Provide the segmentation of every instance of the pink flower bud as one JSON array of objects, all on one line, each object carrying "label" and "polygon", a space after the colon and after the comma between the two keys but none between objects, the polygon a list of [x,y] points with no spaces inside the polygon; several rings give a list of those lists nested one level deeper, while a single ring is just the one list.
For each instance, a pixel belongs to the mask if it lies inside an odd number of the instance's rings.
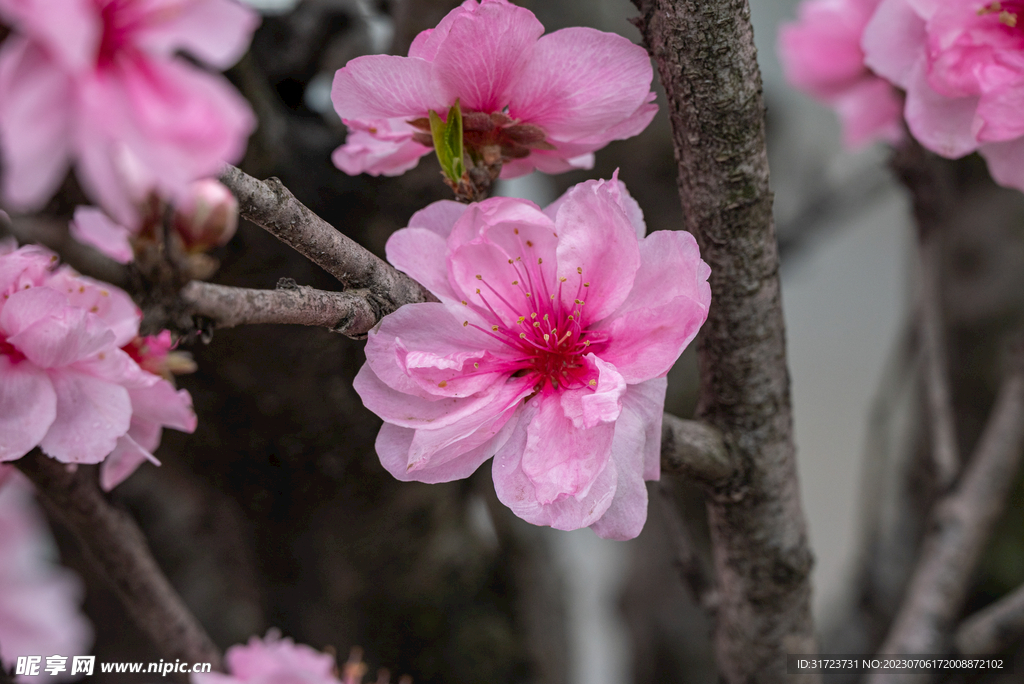
[{"label": "pink flower bud", "polygon": [[173,226],[190,252],[204,251],[227,243],[236,232],[238,219],[238,202],[226,187],[215,179],[202,179],[191,184],[187,193],[176,209]]}]

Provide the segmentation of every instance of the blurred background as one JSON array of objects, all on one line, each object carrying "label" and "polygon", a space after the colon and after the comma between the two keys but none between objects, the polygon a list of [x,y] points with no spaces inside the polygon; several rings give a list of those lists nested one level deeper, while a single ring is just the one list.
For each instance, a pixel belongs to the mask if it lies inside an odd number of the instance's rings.
[{"label": "blurred background", "polygon": [[[192,393],[201,423],[194,436],[165,431],[159,470],[146,465],[113,493],[115,500],[135,513],[172,582],[222,648],[277,627],[295,640],[345,655],[358,644],[371,668],[411,675],[417,684],[663,684],[716,682],[710,642],[707,541],[701,492],[671,476],[652,484],[648,525],[637,541],[601,541],[589,530],[567,533],[531,527],[496,502],[487,465],[469,480],[442,485],[396,483],[379,465],[372,446],[381,422],[362,407],[350,384],[363,361],[362,343],[316,329],[266,326],[217,331],[210,343],[190,346],[200,370],[178,382]],[[750,0],[765,92],[802,494],[815,556],[815,610],[825,653],[866,653],[878,644],[895,610],[934,491],[921,427],[920,382],[914,334],[915,258],[907,198],[887,170],[887,149],[843,150],[833,114],[786,86],[775,53],[777,26],[795,16],[796,0]],[[250,52],[228,75],[256,108],[261,123],[241,168],[258,177],[278,176],[306,205],[381,257],[386,239],[418,209],[448,195],[433,156],[400,178],[349,177],[332,167],[330,155],[346,134],[329,101],[332,74],[353,57],[378,51],[404,55],[413,37],[458,4],[452,0],[251,0],[265,15]],[[1005,335],[1024,314],[1024,197],[988,182],[983,164],[971,158],[947,166],[957,188],[956,214],[944,239],[944,296],[960,448],[969,454],[994,396]],[[596,169],[550,177],[539,174],[500,184],[497,192],[547,203],[581,180],[619,174],[644,210],[649,230],[678,229],[682,217],[664,97],[661,112],[646,132],[598,152]],[[244,224],[234,240],[215,254],[222,263],[214,282],[271,289],[282,276],[322,289],[337,288],[332,278],[255,226]],[[97,631],[94,653],[100,661],[158,661],[159,655],[134,628],[104,581],[92,572],[69,534],[54,525],[62,557],[86,579],[86,610]],[[1020,485],[978,574],[968,609],[976,609],[1024,581],[1024,491]],[[618,32],[639,43],[629,0],[519,0],[551,30],[578,24]],[[688,349],[670,375],[667,411],[689,418],[697,401],[696,359]],[[123,684],[147,678],[106,674]],[[57,217],[68,210],[58,200],[49,209]]]}]

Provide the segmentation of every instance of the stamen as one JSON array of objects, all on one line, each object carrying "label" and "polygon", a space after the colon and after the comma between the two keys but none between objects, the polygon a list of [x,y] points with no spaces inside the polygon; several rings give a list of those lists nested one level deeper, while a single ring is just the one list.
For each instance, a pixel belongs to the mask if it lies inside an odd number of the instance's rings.
[{"label": "stamen", "polygon": [[442,381],[438,383],[438,387],[443,388],[447,386],[447,382],[446,381]]},{"label": "stamen", "polygon": [[460,302],[464,305],[468,306],[468,305],[467,301],[463,300]]},{"label": "stamen", "polygon": [[560,277],[560,282],[562,282],[563,283],[567,281],[567,278],[565,277]]},{"label": "stamen", "polygon": [[499,326],[495,325],[492,325],[491,327],[492,331],[496,332],[499,330]]},{"label": "stamen", "polygon": [[520,316],[518,319],[517,323],[520,324],[521,324],[525,321],[525,317],[524,316]]},{"label": "stamen", "polygon": [[519,281],[517,280],[513,281],[512,280],[512,285],[515,286],[519,284]]},{"label": "stamen", "polygon": [[543,262],[542,263],[542,258],[538,258],[538,265],[542,264]]},{"label": "stamen", "polygon": [[474,277],[479,280],[482,280],[482,275],[478,274]]},{"label": "stamen", "polygon": [[528,247],[532,247],[533,245],[532,241],[528,240],[527,239],[526,244]]},{"label": "stamen", "polygon": [[577,273],[581,275],[582,275],[582,269],[581,267],[577,267]]},{"label": "stamen", "polygon": [[591,379],[588,384],[592,387],[594,387],[597,385],[597,381],[595,379]]}]

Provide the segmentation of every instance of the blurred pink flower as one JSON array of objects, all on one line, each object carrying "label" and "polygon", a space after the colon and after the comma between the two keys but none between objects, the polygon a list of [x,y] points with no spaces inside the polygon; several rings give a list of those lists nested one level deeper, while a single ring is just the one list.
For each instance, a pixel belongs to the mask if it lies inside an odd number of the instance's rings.
[{"label": "blurred pink flower", "polygon": [[16,29],[0,48],[0,149],[4,171],[0,188],[5,202],[19,210],[37,209],[53,194],[73,161],[85,191],[122,224],[131,225],[136,206],[152,190],[173,198],[193,179],[216,174],[224,161],[237,161],[256,122],[248,104],[224,78],[204,71],[175,53],[182,50],[213,68],[226,69],[242,55],[259,20],[255,12],[231,0],[7,0],[0,0],[0,18]]},{"label": "blurred pink flower", "polygon": [[294,643],[291,638],[281,638],[279,632],[271,630],[263,640],[253,636],[246,645],[235,645],[228,649],[225,658],[228,674],[212,673],[192,674],[192,684],[341,684],[335,675],[335,660],[333,656],[319,652],[308,646]]},{"label": "blurred pink flower", "polygon": [[646,520],[647,491],[643,482],[660,476],[660,437],[667,373],[706,318],[711,295],[707,280],[709,272],[690,233],[662,231],[647,236],[641,210],[618,180],[578,184],[543,212],[529,201],[498,197],[471,206],[440,201],[413,215],[408,228],[396,232],[387,243],[388,260],[433,291],[441,302],[409,305],[386,317],[368,339],[365,363],[353,384],[366,406],[385,420],[375,444],[383,466],[401,481],[440,482],[466,478],[491,456],[497,497],[527,522],[568,530],[591,526],[602,538],[635,538]]},{"label": "blurred pink flower", "polygon": [[38,445],[46,454],[64,463],[104,463],[100,481],[108,490],[126,477],[145,459],[159,464],[150,452],[158,445],[162,426],[192,432],[197,425],[187,390],[176,391],[167,380],[140,367],[123,348],[136,339],[141,313],[126,294],[114,287],[79,275],[66,266],[55,269],[57,257],[41,247],[27,246],[16,250],[8,243],[0,244],[0,461],[16,460]]},{"label": "blurred pink flower", "polygon": [[414,166],[419,158],[432,150],[429,129],[424,122],[431,109],[444,117],[458,98],[464,115],[466,146],[476,154],[486,145],[499,148],[505,162],[500,176],[510,178],[538,169],[550,173],[593,167],[593,152],[616,140],[636,136],[650,123],[657,109],[650,87],[653,75],[647,51],[620,36],[587,28],[567,28],[542,36],[544,29],[532,12],[503,0],[466,0],[433,28],[420,33],[410,47],[408,57],[377,55],[358,57],[336,73],[332,93],[334,106],[350,129],[350,138],[334,155],[335,164],[345,172],[397,175]]},{"label": "blurred pink flower", "polygon": [[880,0],[806,0],[798,7],[798,21],[783,26],[779,33],[778,49],[786,77],[793,86],[835,109],[841,120],[845,146],[853,148],[877,139],[896,143],[902,136],[902,102],[900,96],[891,84],[871,72],[865,65],[861,41],[864,30]]},{"label": "blurred pink flower", "polygon": [[[18,473],[8,466],[0,465],[0,472],[9,470],[7,475],[0,474],[0,654],[6,667],[12,667],[18,656],[32,655],[43,656],[57,654],[68,656],[85,655],[92,640],[92,628],[79,608],[84,593],[81,581],[70,571],[55,565],[55,545],[49,535],[41,512],[33,499],[31,485]],[[68,679],[67,673],[56,678],[43,672],[36,676],[19,675],[18,682],[63,681]]]},{"label": "blurred pink flower", "polygon": [[868,66],[906,91],[905,115],[910,132],[925,147],[945,157],[956,158],[977,150],[986,158],[992,177],[1001,184],[1024,190],[1024,3],[1020,0],[883,0],[864,33],[863,43]]}]

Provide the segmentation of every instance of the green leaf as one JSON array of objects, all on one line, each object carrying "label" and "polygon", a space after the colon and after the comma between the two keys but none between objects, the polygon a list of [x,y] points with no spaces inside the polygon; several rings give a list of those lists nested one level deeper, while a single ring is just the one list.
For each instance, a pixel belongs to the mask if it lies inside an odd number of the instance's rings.
[{"label": "green leaf", "polygon": [[433,110],[429,110],[429,118],[434,146],[441,168],[446,177],[453,182],[458,182],[462,177],[465,171],[463,156],[463,126],[460,105],[458,99],[448,112],[447,121],[442,121],[439,115]]}]

